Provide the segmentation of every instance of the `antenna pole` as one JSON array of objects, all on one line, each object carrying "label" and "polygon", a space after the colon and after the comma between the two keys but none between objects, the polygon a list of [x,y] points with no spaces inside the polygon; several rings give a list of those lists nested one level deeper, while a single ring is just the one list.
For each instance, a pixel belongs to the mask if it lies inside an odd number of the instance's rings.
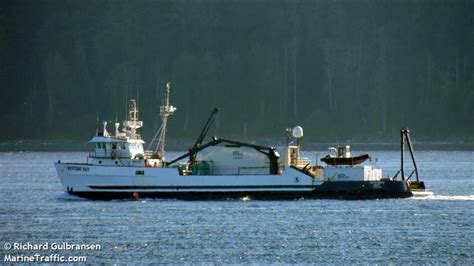
[{"label": "antenna pole", "polygon": [[401,175],[401,179],[403,180],[405,179],[404,170],[404,137],[405,139],[404,132],[405,128],[402,128],[400,132],[401,144],[401,169],[400,167]]},{"label": "antenna pole", "polygon": [[416,162],[414,151],[411,140],[409,133],[409,129],[407,128],[406,127],[405,134],[405,135],[408,146],[412,161],[413,164],[417,182],[419,182],[418,168]]}]

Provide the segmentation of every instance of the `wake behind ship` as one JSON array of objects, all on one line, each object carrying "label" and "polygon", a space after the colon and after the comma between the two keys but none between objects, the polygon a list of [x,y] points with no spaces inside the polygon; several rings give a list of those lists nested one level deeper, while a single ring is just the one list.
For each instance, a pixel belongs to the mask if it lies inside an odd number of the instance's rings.
[{"label": "wake behind ship", "polygon": [[[140,119],[136,100],[131,100],[128,119],[123,122],[121,131],[119,123],[115,123],[114,134],[108,133],[106,121],[102,130],[89,141],[94,147],[87,158],[87,163],[66,163],[58,161],[55,166],[64,190],[71,194],[92,199],[139,198],[145,197],[189,199],[209,199],[251,197],[257,199],[331,198],[355,199],[364,198],[400,198],[413,196],[415,191],[425,191],[424,183],[419,178],[408,129],[403,129],[401,134],[402,160],[401,170],[393,177],[383,177],[382,170],[362,163],[369,158],[368,154],[351,156],[350,146],[331,148],[328,156],[321,159],[327,166],[313,165],[309,159],[301,156],[301,140],[304,130],[299,126],[286,130],[287,144],[281,153],[275,148],[214,137],[208,143],[202,143],[219,109],[214,109],[193,147],[185,154],[169,161],[165,157],[165,143],[168,118],[177,110],[169,102],[170,87],[168,82],[163,104],[160,108],[162,124],[149,146],[155,145],[155,149],[145,150],[143,141],[137,131],[144,124]],[[405,177],[403,166],[403,147],[408,145],[415,169],[409,176]],[[410,180],[415,172],[416,180]]]}]

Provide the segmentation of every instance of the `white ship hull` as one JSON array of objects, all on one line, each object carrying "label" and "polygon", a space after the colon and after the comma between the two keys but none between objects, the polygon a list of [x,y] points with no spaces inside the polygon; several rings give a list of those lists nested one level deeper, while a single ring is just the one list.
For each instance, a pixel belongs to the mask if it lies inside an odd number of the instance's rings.
[{"label": "white ship hull", "polygon": [[66,164],[56,163],[55,166],[62,184],[66,191],[83,192],[127,192],[131,193],[136,192],[204,192],[227,191],[259,191],[280,190],[311,191],[313,186],[321,184],[321,181],[317,181],[312,177],[290,168],[280,175],[180,175],[177,168],[128,167],[106,166],[99,166],[84,164]]},{"label": "white ship hull", "polygon": [[274,175],[180,175],[177,168],[128,167],[112,166],[102,166],[83,164],[55,163],[55,166],[64,190],[71,194],[93,199],[105,199],[143,197],[174,198],[195,199],[227,197],[243,197],[248,196],[258,198],[276,198],[280,199],[306,197],[340,198],[346,196],[359,198],[388,197],[409,197],[411,193],[405,183],[397,181],[324,181],[308,175],[291,167],[287,166],[282,174]]}]

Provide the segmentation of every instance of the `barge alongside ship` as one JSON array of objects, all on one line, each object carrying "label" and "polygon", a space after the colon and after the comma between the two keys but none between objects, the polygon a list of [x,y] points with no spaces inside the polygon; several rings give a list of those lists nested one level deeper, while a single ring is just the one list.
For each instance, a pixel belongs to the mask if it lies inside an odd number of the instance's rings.
[{"label": "barge alongside ship", "polygon": [[[214,137],[208,143],[202,143],[219,109],[214,109],[193,147],[185,154],[169,161],[165,157],[165,143],[167,120],[176,110],[169,102],[169,83],[167,85],[164,103],[160,108],[162,125],[149,146],[156,144],[154,149],[145,151],[143,147],[144,143],[137,131],[144,123],[138,119],[138,108],[135,101],[131,100],[128,120],[124,121],[122,131],[118,130],[121,124],[115,123],[115,134],[109,134],[105,121],[103,130],[91,139],[94,149],[89,155],[86,163],[64,163],[59,161],[54,164],[64,190],[70,194],[92,199],[136,198],[152,197],[157,198],[202,199],[237,198],[246,197],[257,199],[333,198],[353,199],[366,198],[401,198],[413,196],[414,191],[422,191],[426,188],[419,178],[408,129],[402,129],[401,133],[402,161],[403,162],[403,148],[408,145],[415,169],[407,178],[404,173],[403,163],[399,172],[393,177],[382,177],[382,170],[369,165],[362,165],[363,160],[368,159],[368,155],[351,157],[349,147],[332,149],[329,155],[322,159],[327,165],[313,165],[309,159],[301,156],[301,140],[304,131],[300,126],[287,130],[287,146],[280,152],[275,148]],[[414,173],[417,180],[410,181]]]}]

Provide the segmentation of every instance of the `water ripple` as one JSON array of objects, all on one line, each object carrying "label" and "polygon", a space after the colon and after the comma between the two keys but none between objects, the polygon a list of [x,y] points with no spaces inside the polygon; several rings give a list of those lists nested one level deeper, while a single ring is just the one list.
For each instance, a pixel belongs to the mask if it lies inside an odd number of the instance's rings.
[{"label": "water ripple", "polygon": [[[189,201],[150,199],[102,201],[91,201],[65,194],[58,181],[52,163],[58,159],[79,161],[84,160],[86,153],[0,153],[0,174],[3,184],[0,188],[0,242],[45,242],[98,243],[103,246],[102,250],[80,253],[63,251],[61,255],[87,255],[89,263],[133,263],[139,264],[160,263],[183,264],[194,263],[209,264],[285,264],[289,263],[328,264],[474,264],[474,208],[473,152],[441,152],[431,151],[417,154],[423,179],[434,195],[407,199],[363,200],[358,201],[318,200],[260,201],[249,198],[217,201]],[[385,171],[396,172],[398,154],[394,152],[377,152],[378,164]],[[0,256],[7,252],[1,248]]]}]

